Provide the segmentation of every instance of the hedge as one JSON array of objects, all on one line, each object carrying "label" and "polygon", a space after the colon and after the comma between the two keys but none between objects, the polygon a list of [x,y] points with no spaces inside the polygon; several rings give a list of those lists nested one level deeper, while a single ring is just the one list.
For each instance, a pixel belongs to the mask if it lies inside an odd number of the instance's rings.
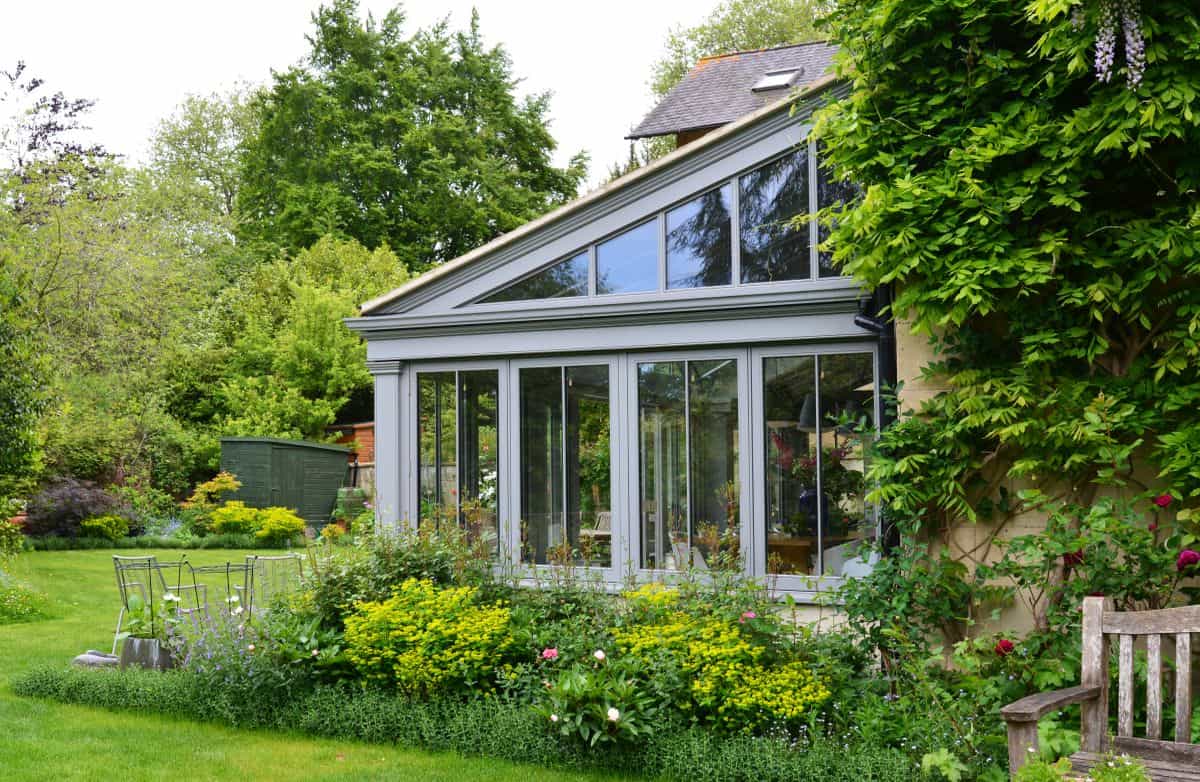
[{"label": "hedge", "polygon": [[[32,549],[44,551],[110,549],[143,549],[148,548],[171,549],[228,549],[281,548],[275,541],[268,544],[251,534],[213,534],[215,535],[184,537],[147,535],[121,538],[117,540],[95,537],[78,537],[74,538],[57,536],[27,537],[28,544]],[[303,548],[302,540],[292,541],[294,547]]]}]

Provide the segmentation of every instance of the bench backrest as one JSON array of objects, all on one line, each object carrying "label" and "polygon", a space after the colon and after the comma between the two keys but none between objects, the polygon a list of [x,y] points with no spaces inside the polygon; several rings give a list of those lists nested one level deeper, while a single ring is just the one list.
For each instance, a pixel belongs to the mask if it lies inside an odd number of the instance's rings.
[{"label": "bench backrest", "polygon": [[[1200,633],[1200,605],[1151,611],[1117,612],[1112,610],[1111,602],[1099,597],[1087,597],[1083,605],[1083,651],[1081,685],[1101,687],[1101,697],[1083,706],[1080,749],[1091,752],[1125,752],[1147,759],[1200,764],[1200,745],[1191,745],[1192,675],[1192,633]],[[1145,737],[1134,737],[1135,667],[1134,651],[1140,639],[1144,639],[1147,657]],[[1174,654],[1174,711],[1173,740],[1163,738],[1163,646],[1169,646]],[[1108,739],[1109,679],[1109,645],[1114,645],[1118,655],[1117,705],[1118,717],[1117,731],[1110,744]]]}]

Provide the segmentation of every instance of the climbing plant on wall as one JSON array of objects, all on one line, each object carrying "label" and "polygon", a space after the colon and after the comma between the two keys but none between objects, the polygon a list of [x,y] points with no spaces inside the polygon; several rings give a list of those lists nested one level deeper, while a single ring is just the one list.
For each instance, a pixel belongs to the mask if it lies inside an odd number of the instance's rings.
[{"label": "climbing plant on wall", "polygon": [[[868,286],[895,285],[894,310],[934,343],[936,358],[927,368],[945,389],[884,435],[873,469],[878,499],[912,544],[919,538],[953,543],[958,525],[983,522],[1004,536],[1004,522],[1032,508],[1069,515],[1076,526],[1086,523],[1086,510],[1113,485],[1151,510],[1149,496],[1167,497],[1174,518],[1155,526],[1155,546],[1180,545],[1194,535],[1200,487],[1200,157],[1200,22],[1188,0],[1141,4],[1109,0],[983,0],[967,4],[955,0],[842,0],[829,19],[853,93],[824,111],[817,128],[835,172],[865,185],[863,197],[838,215],[831,239],[836,261]],[[977,536],[983,543],[951,553],[977,561],[987,557],[992,537]],[[1069,560],[1047,576],[1052,581],[1070,577]]]}]

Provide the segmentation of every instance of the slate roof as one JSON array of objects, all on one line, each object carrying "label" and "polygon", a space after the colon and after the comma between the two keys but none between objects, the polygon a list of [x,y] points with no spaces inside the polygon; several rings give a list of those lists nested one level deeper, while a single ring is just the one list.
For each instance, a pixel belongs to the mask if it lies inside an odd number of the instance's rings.
[{"label": "slate roof", "polygon": [[[829,74],[837,47],[822,41],[708,57],[700,60],[677,86],[673,88],[626,138],[632,139],[673,134],[685,131],[717,127],[736,120],[786,96]],[[755,92],[752,88],[767,72],[800,68],[800,72],[787,88]]]}]

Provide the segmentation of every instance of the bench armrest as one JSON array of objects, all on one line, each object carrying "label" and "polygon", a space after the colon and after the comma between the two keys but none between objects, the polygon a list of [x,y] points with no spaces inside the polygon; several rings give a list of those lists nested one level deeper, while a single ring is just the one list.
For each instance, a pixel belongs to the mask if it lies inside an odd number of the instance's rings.
[{"label": "bench armrest", "polygon": [[1098,697],[1101,691],[1100,686],[1078,686],[1060,690],[1034,694],[1001,708],[1001,714],[1005,721],[1011,723],[1036,722],[1045,715],[1069,705],[1087,702]]}]

